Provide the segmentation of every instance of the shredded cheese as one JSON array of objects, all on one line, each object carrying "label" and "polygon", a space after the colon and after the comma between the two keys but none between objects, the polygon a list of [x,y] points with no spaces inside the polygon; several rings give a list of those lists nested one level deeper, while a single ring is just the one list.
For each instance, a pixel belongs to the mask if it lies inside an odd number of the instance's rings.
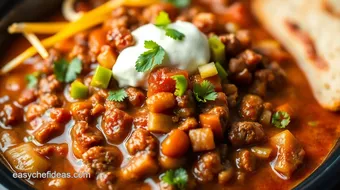
[{"label": "shredded cheese", "polygon": [[31,33],[23,33],[23,34],[27,40],[28,40],[41,56],[42,58],[46,59],[48,57],[48,53],[47,51],[41,43],[40,41],[35,34]]},{"label": "shredded cheese", "polygon": [[45,23],[41,22],[43,23],[13,23],[10,27],[9,25],[8,32],[11,34],[16,33],[20,33],[27,32],[25,33],[44,34],[54,34],[58,32],[64,28],[70,23],[66,22],[49,22]]},{"label": "shredded cheese", "polygon": [[[113,0],[115,1],[110,1],[86,13],[79,19],[69,24],[58,33],[46,39],[41,42],[44,47],[48,48],[52,46],[56,43],[60,41],[64,40],[80,32],[95,26],[101,23],[108,18],[109,14],[113,10],[118,7],[124,5],[134,7],[141,7],[153,4],[159,2],[159,0]],[[30,47],[25,51],[9,62],[1,69],[0,74],[6,73],[10,71],[19,65],[24,61],[29,58],[35,55],[37,51],[34,47]]]},{"label": "shredded cheese", "polygon": [[64,0],[63,4],[62,5],[62,13],[65,19],[72,22],[73,21],[75,21],[79,19],[83,14],[84,13],[80,12],[79,13],[74,10],[74,6],[75,0]]}]

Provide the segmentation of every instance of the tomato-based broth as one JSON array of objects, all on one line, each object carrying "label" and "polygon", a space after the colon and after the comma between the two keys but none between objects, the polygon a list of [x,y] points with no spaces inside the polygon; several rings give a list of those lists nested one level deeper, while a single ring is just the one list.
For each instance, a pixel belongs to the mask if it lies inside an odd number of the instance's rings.
[{"label": "tomato-based broth", "polygon": [[[49,55],[45,60],[38,54],[29,58],[10,72],[0,75],[0,141],[2,156],[11,170],[20,173],[50,172],[87,174],[80,178],[70,178],[66,177],[29,179],[29,183],[36,189],[207,189],[290,189],[310,175],[325,159],[339,138],[339,113],[329,112],[318,105],[303,74],[286,51],[257,24],[249,11],[247,1],[215,1],[197,0],[183,8],[179,4],[159,3],[137,8],[120,7],[112,11],[102,23],[56,43],[47,49]],[[12,42],[0,63],[4,65],[31,45],[23,37]],[[86,12],[102,4],[102,0],[76,1],[74,10]]]}]

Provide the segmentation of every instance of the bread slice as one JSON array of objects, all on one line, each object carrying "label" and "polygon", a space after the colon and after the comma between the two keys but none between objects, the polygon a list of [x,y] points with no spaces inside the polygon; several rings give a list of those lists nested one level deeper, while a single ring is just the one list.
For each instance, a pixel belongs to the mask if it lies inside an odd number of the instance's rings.
[{"label": "bread slice", "polygon": [[257,18],[272,35],[280,41],[295,58],[299,66],[305,74],[312,88],[314,95],[320,104],[325,108],[334,111],[340,110],[340,17],[329,10],[330,5],[335,8],[340,6],[340,0],[252,0],[252,9]]}]

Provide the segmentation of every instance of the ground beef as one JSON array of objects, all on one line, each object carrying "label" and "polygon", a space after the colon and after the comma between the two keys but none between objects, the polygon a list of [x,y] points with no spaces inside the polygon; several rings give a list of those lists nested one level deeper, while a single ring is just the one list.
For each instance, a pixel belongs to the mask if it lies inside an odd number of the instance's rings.
[{"label": "ground beef", "polygon": [[52,108],[50,111],[50,115],[51,119],[59,123],[64,123],[68,122],[71,118],[71,112],[64,108]]},{"label": "ground beef", "polygon": [[55,156],[57,156],[66,157],[68,152],[68,145],[65,143],[61,144],[48,144],[41,146],[35,148],[34,150],[38,152],[40,155],[48,157]]},{"label": "ground beef", "polygon": [[146,95],[144,91],[140,89],[132,87],[130,87],[125,90],[126,91],[128,96],[128,100],[130,104],[136,107],[142,106],[144,104],[146,97]]},{"label": "ground beef", "polygon": [[116,174],[113,172],[110,171],[106,172],[101,172],[97,175],[96,182],[97,186],[101,189],[107,190],[111,190],[115,189],[114,183],[116,182],[117,178]]},{"label": "ground beef", "polygon": [[262,98],[256,95],[253,95],[249,94],[245,96],[244,96],[240,106],[239,113],[241,118],[248,121],[257,121],[263,110],[263,102]]},{"label": "ground beef", "polygon": [[217,28],[217,18],[214,14],[210,13],[198,13],[193,19],[193,24],[201,31],[206,34],[208,34],[215,31]]},{"label": "ground beef", "polygon": [[256,122],[234,122],[230,130],[228,135],[229,139],[233,146],[239,147],[240,146],[255,144],[264,141],[266,137],[265,133],[263,129],[262,125]]},{"label": "ground beef", "polygon": [[175,110],[176,115],[181,118],[185,118],[194,116],[196,112],[196,105],[194,97],[192,91],[188,90],[189,91],[186,91],[184,95],[180,96],[176,96],[176,99],[177,107]]},{"label": "ground beef", "polygon": [[124,27],[120,27],[118,28],[113,28],[112,30],[108,31],[106,38],[110,46],[120,52],[124,49],[128,47],[133,46],[135,43],[134,37],[132,35],[130,30]]},{"label": "ground beef", "polygon": [[167,3],[156,3],[158,4],[154,4],[144,9],[143,14],[144,19],[148,22],[151,23],[155,23],[157,17],[161,11],[167,12],[168,13],[171,20],[174,20],[176,17],[178,13],[178,12],[176,8],[173,4]]},{"label": "ground beef", "polygon": [[135,29],[136,28],[140,25],[144,24],[145,22],[144,18],[141,16],[142,14],[138,9],[122,7],[119,7],[112,12],[111,18],[107,19],[104,23],[104,29],[110,30],[111,29],[123,27],[127,28],[131,30]]},{"label": "ground beef", "polygon": [[111,142],[117,143],[123,141],[130,131],[132,125],[133,119],[130,115],[125,112],[118,109],[114,109],[110,110],[106,110],[103,117],[102,126],[103,131],[106,136],[107,139]]},{"label": "ground beef", "polygon": [[47,108],[58,107],[62,105],[62,101],[60,100],[56,94],[47,93],[45,94],[40,95],[39,99],[39,103],[46,106]]},{"label": "ground beef", "polygon": [[237,89],[236,85],[232,84],[225,84],[224,87],[224,93],[226,94],[229,107],[235,107],[237,103],[238,93],[238,87]]},{"label": "ground beef", "polygon": [[99,130],[95,127],[89,126],[88,122],[82,121],[78,121],[73,127],[71,131],[72,140],[73,152],[78,158],[86,151],[90,148],[94,146],[100,145],[105,139],[103,135],[100,130]]},{"label": "ground beef", "polygon": [[223,35],[219,36],[220,41],[225,45],[225,50],[228,56],[234,56],[240,53],[244,48],[244,47],[240,41],[238,39],[235,34],[225,34],[227,35]]},{"label": "ground beef", "polygon": [[156,155],[157,153],[157,149],[158,145],[157,141],[147,130],[141,129],[136,129],[132,134],[129,139],[126,143],[126,147],[128,151],[131,155],[134,155],[139,152],[144,151],[148,152],[153,155]]},{"label": "ground beef", "polygon": [[52,121],[53,122],[46,122],[41,125],[43,126],[41,126],[35,130],[33,134],[36,140],[40,143],[45,143],[53,138],[58,136],[62,134],[65,126],[63,124]]},{"label": "ground beef", "polygon": [[41,105],[37,103],[32,103],[28,105],[27,108],[25,115],[25,117],[27,121],[31,121],[40,116],[44,114],[44,113],[47,109],[48,108],[44,105]]},{"label": "ground beef", "polygon": [[3,108],[0,112],[0,122],[4,123],[6,125],[13,125],[23,120],[23,109],[16,106],[17,105],[11,104],[5,104]]},{"label": "ground beef", "polygon": [[86,152],[82,154],[82,159],[86,168],[89,169],[93,170],[89,173],[96,173],[108,171],[112,170],[119,167],[122,161],[122,154],[118,148],[113,146],[105,146],[107,147],[99,146],[94,146],[86,151]]},{"label": "ground beef", "polygon": [[182,122],[180,124],[178,128],[179,129],[183,131],[188,132],[192,129],[194,129],[198,127],[198,123],[196,119],[194,117],[190,117],[186,119]]},{"label": "ground beef", "polygon": [[18,99],[18,103],[23,106],[25,106],[29,104],[30,103],[31,103],[36,100],[37,96],[37,91],[34,89],[25,89],[20,95]]},{"label": "ground beef", "polygon": [[235,162],[236,162],[236,166],[240,169],[247,172],[251,172],[255,171],[256,163],[256,159],[255,155],[248,150],[246,149],[241,149],[236,153],[236,157]]},{"label": "ground beef", "polygon": [[220,158],[220,155],[216,152],[209,152],[200,156],[199,160],[194,164],[193,173],[195,178],[199,181],[205,183],[213,181],[217,176],[219,172],[223,169]]},{"label": "ground beef", "polygon": [[76,102],[71,104],[71,113],[74,120],[79,121],[89,121],[91,114],[92,104],[89,102]]},{"label": "ground beef", "polygon": [[39,83],[39,94],[49,93],[53,93],[57,91],[61,90],[62,84],[56,79],[55,75],[49,75],[48,77],[44,78],[41,79]]}]

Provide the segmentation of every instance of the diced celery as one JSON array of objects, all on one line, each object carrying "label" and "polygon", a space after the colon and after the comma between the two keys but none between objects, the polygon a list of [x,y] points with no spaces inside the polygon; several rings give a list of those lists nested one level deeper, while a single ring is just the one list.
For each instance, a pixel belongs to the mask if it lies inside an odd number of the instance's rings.
[{"label": "diced celery", "polygon": [[220,40],[217,36],[213,35],[215,36],[210,37],[209,40],[209,44],[211,51],[213,60],[216,62],[218,62],[223,63],[225,60],[225,46]]},{"label": "diced celery", "polygon": [[112,74],[112,71],[109,69],[105,68],[101,66],[98,66],[93,77],[90,85],[94,87],[102,88],[104,89],[108,87]]},{"label": "diced celery", "polygon": [[218,74],[218,72],[214,63],[208,63],[210,64],[203,65],[198,68],[199,71],[202,79],[203,79],[214,76]]},{"label": "diced celery", "polygon": [[84,85],[84,84],[79,81],[74,81],[71,85],[71,87],[70,94],[72,98],[77,99],[82,99],[87,98],[88,94],[88,87]]},{"label": "diced celery", "polygon": [[218,72],[218,76],[219,75],[221,79],[223,79],[227,78],[228,74],[226,71],[219,62],[216,62],[215,65]]}]

